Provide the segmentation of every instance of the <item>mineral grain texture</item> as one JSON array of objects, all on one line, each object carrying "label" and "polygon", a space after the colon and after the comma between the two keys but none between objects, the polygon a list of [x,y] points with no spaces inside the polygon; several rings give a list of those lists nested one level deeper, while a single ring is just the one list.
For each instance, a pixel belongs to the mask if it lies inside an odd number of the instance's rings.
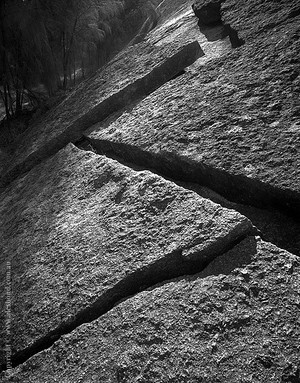
[{"label": "mineral grain texture", "polygon": [[16,383],[42,382],[46,383],[59,382],[63,383],[76,382],[96,383],[121,382],[193,383],[240,382],[259,383],[299,382],[299,313],[300,275],[300,263],[297,257],[257,238],[249,237],[227,253],[216,259],[200,274],[175,279],[140,293],[119,304],[100,318],[89,324],[83,325],[70,334],[63,337],[49,349],[33,357],[15,370],[12,381]]},{"label": "mineral grain texture", "polygon": [[[0,279],[5,280],[9,260],[12,272],[12,326],[11,343],[15,367],[11,379],[0,375],[1,382],[105,382],[148,382],[203,383],[243,382],[300,383],[299,355],[300,263],[296,256],[256,237],[253,225],[246,217],[183,188],[147,170],[136,171],[119,163],[129,162],[137,170],[140,165],[182,182],[196,182],[198,187],[208,186],[222,195],[214,198],[227,206],[246,212],[248,203],[255,221],[269,226],[264,214],[261,219],[252,207],[266,208],[280,220],[285,216],[271,210],[279,208],[299,219],[300,209],[300,57],[300,6],[297,0],[221,0],[219,25],[201,28],[188,2],[164,0],[158,6],[162,16],[161,22],[141,43],[126,49],[93,77],[82,84],[40,124],[30,129],[15,147],[10,164],[0,159],[2,191],[0,201]],[[4,361],[5,301],[7,292],[3,283],[0,287],[0,357],[2,367]],[[71,144],[61,150],[68,142],[77,140],[85,129],[94,124],[84,135],[99,154],[80,150]],[[286,221],[280,233],[297,231]],[[102,154],[119,159],[118,163]]]},{"label": "mineral grain texture", "polygon": [[114,153],[132,162],[138,162],[144,166],[155,168],[166,175],[200,183],[210,187],[232,200],[262,207],[279,207],[299,217],[300,213],[300,130],[299,118],[300,108],[300,77],[299,73],[300,29],[300,18],[296,1],[229,1],[222,4],[222,18],[238,31],[245,44],[227,54],[208,62],[199,60],[181,76],[164,85],[106,127],[95,125],[94,130],[87,133],[94,146],[104,153]]},{"label": "mineral grain texture", "polygon": [[[114,161],[90,152],[81,151],[71,144],[67,148],[31,170],[27,175],[11,184],[0,200],[0,215],[2,220],[0,229],[1,241],[0,253],[1,273],[5,275],[6,260],[11,260],[13,297],[12,304],[12,346],[15,357],[24,357],[30,347],[41,346],[62,332],[67,332],[82,322],[94,319],[119,300],[157,282],[187,273],[194,273],[212,259],[225,251],[235,243],[254,231],[250,221],[235,211],[226,209],[149,172],[136,172]],[[3,351],[5,285],[1,285],[1,346]]]},{"label": "mineral grain texture", "polygon": [[299,219],[292,217],[277,210],[268,210],[247,205],[236,203],[229,201],[217,193],[206,187],[201,186],[197,184],[184,182],[177,182],[178,185],[193,191],[200,195],[201,197],[209,199],[216,203],[221,204],[223,207],[235,210],[248,218],[259,231],[261,236],[264,241],[273,243],[278,247],[286,250],[296,255],[300,256],[300,224]]},{"label": "mineral grain texture", "polygon": [[93,124],[102,120],[112,113],[117,111],[131,102],[144,96],[169,80],[195,61],[203,53],[197,41],[190,41],[185,45],[175,41],[160,48],[146,42],[142,42],[126,49],[93,76],[79,85],[63,102],[53,109],[49,113],[39,124],[35,125],[21,137],[15,145],[14,152],[11,160],[0,179],[0,186],[4,186],[19,175],[29,170],[39,162],[56,152],[70,142],[74,142],[80,138],[83,131]]}]

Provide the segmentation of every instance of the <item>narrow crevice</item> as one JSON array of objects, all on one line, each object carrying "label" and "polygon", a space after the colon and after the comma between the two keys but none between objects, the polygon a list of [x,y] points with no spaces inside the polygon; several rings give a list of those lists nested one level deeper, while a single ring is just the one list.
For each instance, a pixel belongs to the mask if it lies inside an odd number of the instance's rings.
[{"label": "narrow crevice", "polygon": [[[30,346],[12,355],[12,366],[16,367],[38,353],[49,348],[62,336],[70,333],[83,324],[91,322],[97,319],[109,311],[117,305],[142,291],[160,286],[180,277],[192,276],[204,270],[213,260],[232,249],[244,240],[258,234],[256,229],[252,227],[242,230],[238,226],[226,236],[215,241],[212,245],[201,251],[193,250],[193,246],[190,248],[179,248],[168,254],[164,255],[164,257],[128,275],[114,286],[103,294],[91,305],[83,309],[66,322],[62,322],[59,326],[45,336],[38,340]],[[7,366],[1,365],[1,371],[5,371]]]},{"label": "narrow crevice", "polygon": [[[289,190],[284,190],[264,183],[256,179],[249,178],[243,175],[232,174],[224,170],[213,167],[173,153],[162,152],[157,154],[142,150],[135,146],[98,139],[86,138],[76,145],[80,148],[86,150],[91,150],[98,154],[107,156],[136,170],[149,170],[169,180],[196,191],[194,186],[206,187],[219,194],[220,198],[216,198],[215,202],[219,203],[225,207],[237,210],[250,219],[260,230],[262,238],[297,255],[300,255],[300,193]],[[209,196],[205,198],[215,199]]]}]

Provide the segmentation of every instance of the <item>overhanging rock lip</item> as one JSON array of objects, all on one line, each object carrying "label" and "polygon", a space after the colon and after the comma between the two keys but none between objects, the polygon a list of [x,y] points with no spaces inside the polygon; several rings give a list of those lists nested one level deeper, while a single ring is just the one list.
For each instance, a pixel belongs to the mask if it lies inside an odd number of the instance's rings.
[{"label": "overhanging rock lip", "polygon": [[130,139],[118,137],[118,132],[108,133],[109,127],[101,131],[101,126],[96,125],[84,133],[84,137],[90,142],[92,147],[101,154],[119,157],[121,161],[127,161],[138,166],[149,168],[162,175],[178,181],[194,182],[200,185],[208,187],[232,201],[266,209],[284,211],[292,217],[299,218],[300,206],[300,194],[299,190],[294,190],[288,187],[282,187],[268,183],[258,177],[250,177],[240,171],[233,169],[227,170],[220,166],[212,163],[208,160],[199,159],[198,153],[186,153],[181,151],[161,149],[154,148],[150,145],[141,145],[137,142],[130,143]]}]

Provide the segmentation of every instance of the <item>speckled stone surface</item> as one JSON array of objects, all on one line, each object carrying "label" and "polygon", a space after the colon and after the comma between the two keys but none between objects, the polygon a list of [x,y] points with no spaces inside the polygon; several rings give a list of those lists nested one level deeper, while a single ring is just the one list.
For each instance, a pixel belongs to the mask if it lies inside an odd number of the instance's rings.
[{"label": "speckled stone surface", "polygon": [[[24,144],[15,149],[15,157],[9,166],[0,160],[1,174],[11,171],[9,178],[33,168],[0,191],[0,279],[5,280],[7,259],[12,261],[12,341],[13,356],[25,350],[26,362],[13,369],[12,378],[0,377],[1,382],[73,382],[147,383],[152,382],[198,383],[249,382],[300,383],[299,353],[300,301],[299,258],[257,237],[251,222],[235,210],[246,214],[273,239],[288,241],[292,251],[299,248],[298,226],[273,208],[280,207],[300,219],[300,127],[299,122],[300,94],[300,9],[298,1],[230,0],[222,1],[221,14],[223,23],[230,26],[245,43],[236,50],[220,26],[200,30],[189,3],[166,0],[160,4],[161,21],[142,43],[125,51],[88,82],[84,83],[45,119],[44,123],[24,137]],[[116,99],[118,114],[86,131],[86,136],[101,155],[78,149],[72,145],[57,151],[101,115],[97,105],[108,103],[113,92],[132,100],[122,91],[140,76],[145,79],[160,59],[164,63],[179,52],[179,67],[194,62],[175,78],[168,72],[168,82],[146,97],[122,110],[124,102]],[[3,364],[5,285],[0,285],[0,359]],[[142,161],[148,171],[135,171],[103,155],[111,155],[136,167]],[[179,177],[183,188],[154,174],[151,169]],[[186,182],[198,182],[195,189],[200,195],[191,191]],[[235,211],[201,197],[201,193]],[[135,89],[140,96],[145,96],[143,86]],[[182,47],[189,47],[184,52],[185,64],[181,62]],[[206,192],[204,186],[214,187]]]},{"label": "speckled stone surface", "polygon": [[[272,197],[273,189],[277,190],[279,196],[273,204],[280,204],[286,196],[287,201],[282,203],[283,207],[300,214],[300,127],[299,123],[300,101],[299,51],[300,47],[300,17],[297,13],[297,2],[243,1],[226,1],[222,6],[222,16],[225,21],[231,23],[245,41],[244,45],[227,54],[208,62],[199,60],[181,76],[168,83],[150,95],[132,109],[125,112],[108,127],[103,128],[100,124],[94,126],[94,131],[86,133],[98,149],[105,149],[107,141],[121,157],[123,152],[135,153],[142,158],[141,151],[160,160],[174,158],[173,165],[184,163],[192,163],[199,168],[213,169],[219,171],[212,182],[207,178],[207,185],[226,195],[248,203],[260,198],[258,189],[265,189],[264,206]],[[205,173],[198,180],[189,179],[201,183]],[[184,167],[184,173],[188,174],[188,167]],[[250,184],[255,185],[251,192]]]},{"label": "speckled stone surface", "polygon": [[226,254],[218,258],[203,272],[194,276],[170,281],[129,298],[92,323],[82,326],[62,338],[49,349],[35,356],[14,371],[14,375],[8,382],[22,383],[37,382],[51,383],[88,382],[158,382],[194,383],[239,382],[257,383],[266,382],[296,382],[299,377],[299,323],[300,265],[299,258],[251,236]]},{"label": "speckled stone surface", "polygon": [[[103,156],[80,150],[71,145],[33,169],[24,177],[12,183],[7,189],[0,202],[1,224],[0,228],[1,242],[0,248],[1,274],[5,275],[6,261],[11,259],[12,279],[12,345],[14,353],[28,348],[54,331],[82,318],[93,316],[98,311],[104,310],[116,301],[139,290],[143,286],[177,275],[188,273],[222,253],[236,241],[253,231],[253,227],[249,220],[238,213],[224,208],[147,171],[137,172]],[[5,285],[1,284],[1,331],[5,331],[4,320]],[[1,336],[2,346],[5,339]]]}]

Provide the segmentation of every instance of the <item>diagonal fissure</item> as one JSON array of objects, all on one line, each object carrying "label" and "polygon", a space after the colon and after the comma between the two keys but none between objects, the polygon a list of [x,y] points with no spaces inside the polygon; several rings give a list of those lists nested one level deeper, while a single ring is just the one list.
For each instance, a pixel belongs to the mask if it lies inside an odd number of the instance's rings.
[{"label": "diagonal fissure", "polygon": [[193,186],[198,185],[206,187],[219,194],[221,198],[207,197],[227,208],[233,208],[249,218],[260,231],[263,239],[300,256],[299,236],[300,228],[299,218],[300,214],[300,194],[293,191],[280,189],[243,175],[235,175],[220,169],[171,153],[160,152],[159,154],[144,150],[132,145],[87,137],[80,141],[77,147],[87,150],[92,150],[99,154],[105,155],[137,170],[146,169],[195,191]]},{"label": "diagonal fissure", "polygon": [[[68,322],[63,322],[56,328],[45,336],[37,340],[31,345],[20,351],[15,353],[12,357],[12,366],[15,367],[23,363],[34,355],[44,350],[49,348],[63,335],[70,333],[83,324],[92,322],[111,310],[115,306],[122,301],[126,300],[142,291],[167,283],[172,279],[190,275],[195,275],[203,270],[215,259],[233,248],[246,238],[258,234],[257,230],[253,227],[246,226],[243,222],[225,236],[220,238],[209,246],[204,249],[199,249],[198,245],[182,248],[178,248],[156,261],[131,273],[118,282],[114,287],[108,290],[103,294],[91,305],[85,308],[72,317]],[[7,370],[4,365],[0,367],[2,371]]]}]

